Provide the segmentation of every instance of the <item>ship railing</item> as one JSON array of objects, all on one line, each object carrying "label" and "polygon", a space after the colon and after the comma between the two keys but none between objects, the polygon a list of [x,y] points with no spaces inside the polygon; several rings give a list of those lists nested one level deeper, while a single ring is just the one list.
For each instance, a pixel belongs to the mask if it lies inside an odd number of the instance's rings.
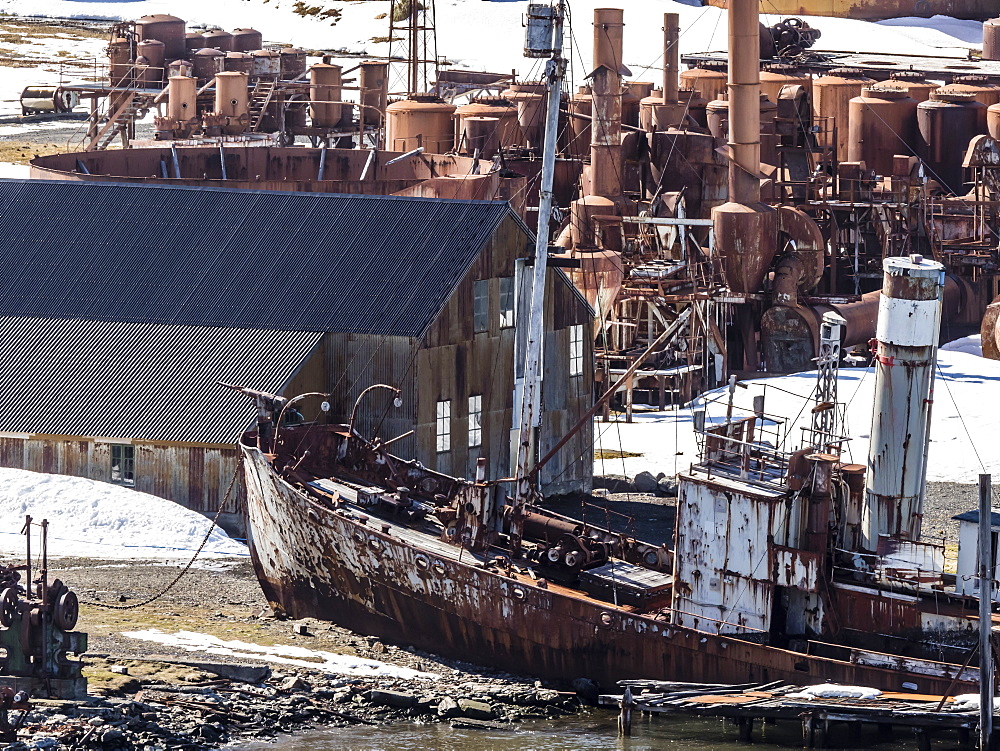
[{"label": "ship railing", "polygon": [[756,418],[742,418],[708,429],[696,430],[702,461],[695,466],[710,475],[715,474],[782,487],[786,484],[789,454],[762,440],[755,439],[752,423]]}]

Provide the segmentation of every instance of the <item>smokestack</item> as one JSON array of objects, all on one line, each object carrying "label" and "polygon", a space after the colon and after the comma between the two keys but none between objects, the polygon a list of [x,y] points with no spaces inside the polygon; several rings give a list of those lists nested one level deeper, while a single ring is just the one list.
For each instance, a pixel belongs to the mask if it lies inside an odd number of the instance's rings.
[{"label": "smokestack", "polygon": [[628,74],[629,70],[622,65],[623,11],[619,9],[599,9],[594,10],[594,56],[595,68],[591,75],[592,105],[590,186],[589,194],[614,199],[622,195],[621,183],[623,171],[621,144],[622,92],[622,73]]},{"label": "smokestack", "polygon": [[877,551],[879,535],[888,535],[917,540],[920,533],[932,387],[932,377],[941,321],[944,268],[940,263],[913,254],[908,257],[890,257],[883,260],[884,277],[876,328],[875,397],[862,523],[862,547],[871,552]]}]

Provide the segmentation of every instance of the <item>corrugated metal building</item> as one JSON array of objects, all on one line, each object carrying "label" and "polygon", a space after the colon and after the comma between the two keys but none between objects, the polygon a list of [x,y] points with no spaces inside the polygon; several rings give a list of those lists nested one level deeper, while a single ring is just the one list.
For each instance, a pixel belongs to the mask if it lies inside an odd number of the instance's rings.
[{"label": "corrugated metal building", "polygon": [[[404,406],[393,408],[388,392],[373,392],[361,402],[357,425],[364,434],[391,438],[414,430],[393,449],[446,472],[466,474],[480,455],[488,459],[491,478],[508,475],[513,412],[516,305],[526,298],[521,270],[534,251],[531,234],[506,203],[375,196],[309,194],[160,186],[0,180],[0,318],[9,334],[1,345],[0,464],[124,483],[210,514],[216,510],[236,466],[234,438],[253,419],[250,403],[213,385],[220,380],[291,395],[313,390],[333,393],[331,420],[346,421],[359,393],[375,382],[400,386]],[[561,271],[550,272],[544,384],[546,416],[539,431],[544,452],[592,404],[592,351],[587,329],[592,312]],[[541,480],[549,493],[589,488],[592,464],[590,430],[583,430],[548,467]],[[315,416],[315,405],[306,405],[307,420]]]}]

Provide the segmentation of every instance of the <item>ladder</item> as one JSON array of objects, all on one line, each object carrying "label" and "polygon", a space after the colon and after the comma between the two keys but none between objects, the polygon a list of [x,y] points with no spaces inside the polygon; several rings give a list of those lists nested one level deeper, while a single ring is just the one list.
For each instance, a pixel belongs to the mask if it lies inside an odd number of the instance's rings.
[{"label": "ladder", "polygon": [[132,127],[136,119],[145,115],[149,107],[149,97],[145,95],[134,93],[114,112],[110,115],[104,125],[93,137],[85,150],[88,151],[105,150],[119,134],[127,137],[128,129]]},{"label": "ladder", "polygon": [[257,132],[264,118],[267,108],[271,101],[277,86],[277,79],[269,78],[271,79],[259,79],[254,87],[253,95],[250,102],[249,111],[249,132]]}]

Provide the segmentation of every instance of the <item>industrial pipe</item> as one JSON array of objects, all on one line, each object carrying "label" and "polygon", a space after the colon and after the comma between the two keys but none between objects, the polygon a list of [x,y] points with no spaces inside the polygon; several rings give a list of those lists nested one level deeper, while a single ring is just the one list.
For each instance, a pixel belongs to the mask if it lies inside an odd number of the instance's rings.
[{"label": "industrial pipe", "polygon": [[663,65],[662,95],[664,103],[678,101],[679,38],[679,15],[675,13],[664,13],[664,36]]}]

